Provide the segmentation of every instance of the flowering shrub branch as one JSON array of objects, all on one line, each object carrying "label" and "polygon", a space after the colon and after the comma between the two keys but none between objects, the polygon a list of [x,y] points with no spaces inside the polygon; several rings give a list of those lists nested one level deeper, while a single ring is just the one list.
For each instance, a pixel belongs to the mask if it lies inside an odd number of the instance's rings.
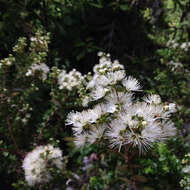
[{"label": "flowering shrub branch", "polygon": [[[148,94],[142,98],[142,88],[138,80],[132,76],[128,76],[124,67],[118,60],[112,60],[110,54],[106,54],[102,52],[98,52],[99,64],[95,65],[93,69],[94,74],[90,73],[83,75],[75,69],[69,71],[53,66],[51,69],[46,63],[46,59],[48,52],[49,34],[45,34],[38,30],[31,39],[20,38],[13,49],[14,54],[0,61],[0,99],[3,111],[0,112],[1,121],[7,125],[10,139],[17,154],[21,156],[23,160],[22,167],[25,174],[25,180],[30,188],[43,188],[48,189],[49,184],[58,187],[63,178],[64,187],[70,187],[71,181],[75,181],[82,186],[83,182],[76,171],[68,172],[64,171],[66,166],[67,158],[63,156],[61,149],[67,152],[69,148],[71,156],[75,150],[73,147],[72,141],[79,150],[86,149],[90,145],[102,147],[102,152],[110,150],[123,159],[120,163],[126,163],[126,172],[130,179],[127,183],[129,187],[137,190],[141,186],[136,176],[136,169],[133,164],[137,154],[142,155],[146,153],[154,144],[176,136],[177,132],[175,125],[171,118],[176,111],[176,106],[174,103],[162,102],[160,96],[156,94]],[[28,138],[32,141],[25,146],[18,143],[15,137],[16,132],[24,138]],[[88,171],[94,167],[86,166],[84,177],[90,181],[91,185],[97,186],[93,184],[95,179],[93,171],[90,179]],[[6,151],[3,155],[8,156],[12,154],[12,153],[4,143],[0,151]],[[38,105],[38,98],[43,101],[43,105]],[[9,117],[6,117],[11,109],[11,124]],[[72,128],[74,138],[69,136]],[[46,95],[41,96],[40,92],[44,90]],[[28,152],[29,148],[33,150],[25,155],[23,152]],[[101,159],[97,156],[95,156],[97,162]],[[60,148],[56,148],[60,141]],[[13,74],[14,80],[10,80]],[[140,97],[136,97],[137,91]],[[105,175],[103,170],[101,175]],[[27,136],[24,134],[32,134]]]},{"label": "flowering shrub branch", "polygon": [[138,147],[140,153],[142,153],[151,147],[151,143],[161,141],[171,136],[175,136],[175,128],[173,123],[169,120],[171,113],[175,112],[175,104],[171,103],[167,105],[163,105],[159,96],[157,95],[150,95],[142,99],[145,101],[135,101],[134,96],[134,91],[140,91],[141,88],[137,80],[130,76],[127,78],[123,66],[117,61],[111,62],[110,55],[106,55],[102,53],[100,55],[100,63],[94,66],[94,74],[83,89],[88,89],[86,90],[81,90],[82,103],[85,107],[91,102],[99,101],[92,109],[88,109],[81,112],[71,112],[68,116],[66,121],[68,125],[73,125],[73,130],[75,137],[75,143],[78,147],[82,147],[87,143],[92,144],[96,142],[99,142],[103,139],[109,142],[111,148],[117,147],[120,152],[121,147],[129,144],[134,147]]},{"label": "flowering shrub branch", "polygon": [[[129,149],[137,147],[140,153],[143,153],[149,149],[152,145],[152,143],[162,141],[176,134],[176,130],[173,123],[170,119],[171,114],[176,111],[175,104],[172,103],[168,104],[162,104],[159,95],[150,94],[142,99],[141,101],[135,100],[134,93],[136,91],[141,91],[141,87],[138,81],[131,76],[127,77],[124,68],[117,60],[112,62],[109,54],[100,53],[99,52],[100,59],[99,64],[94,66],[94,75],[87,77],[89,78],[81,89],[80,94],[83,106],[86,107],[91,103],[93,106],[89,109],[85,109],[80,112],[72,112],[67,115],[67,125],[73,125],[72,129],[75,137],[75,145],[80,148],[87,144],[102,143],[107,144],[109,148],[113,149],[117,148],[114,151],[124,158],[130,169],[131,175],[134,176],[133,169],[130,164],[131,157],[129,155]],[[125,154],[121,153],[121,148],[125,146]],[[132,177],[134,186],[137,190],[136,182]]]}]

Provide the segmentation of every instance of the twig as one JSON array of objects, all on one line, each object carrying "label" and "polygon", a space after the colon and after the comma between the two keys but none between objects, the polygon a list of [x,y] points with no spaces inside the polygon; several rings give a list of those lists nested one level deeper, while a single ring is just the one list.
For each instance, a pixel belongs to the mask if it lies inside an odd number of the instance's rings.
[{"label": "twig", "polygon": [[130,161],[132,159],[136,152],[134,152],[129,158],[129,150],[131,146],[131,144],[129,144],[125,147],[126,153],[126,157],[127,157],[126,161],[129,167],[130,171],[131,174],[133,178],[132,177],[133,184],[136,190],[138,190],[138,189],[135,178],[133,177],[134,175],[133,167],[131,166]]},{"label": "twig", "polygon": [[10,134],[12,140],[16,149],[17,154],[21,156],[23,159],[24,156],[22,152],[20,150],[17,144],[14,136],[11,128],[10,122],[8,117],[6,118],[7,122],[8,130]]},{"label": "twig", "polygon": [[55,109],[46,120],[44,125],[41,129],[39,135],[37,137],[37,145],[39,145],[41,137],[42,137],[44,128],[45,128],[50,120],[50,118],[54,115],[57,110],[58,109]]},{"label": "twig", "polygon": [[132,145],[130,144],[126,145],[125,148],[126,154],[124,154],[120,152],[116,151],[118,150],[113,149],[111,150],[118,154],[125,159],[125,161],[128,165],[130,170],[131,176],[132,174],[132,179],[133,185],[135,189],[135,190],[139,190],[138,189],[135,178],[134,177],[134,173],[132,165],[130,163],[131,158],[132,159],[136,152],[129,157],[129,149],[130,149]]},{"label": "twig", "polygon": [[118,154],[126,160],[128,159],[126,155],[122,153],[117,150],[113,149],[109,149],[112,151],[116,153],[117,154]]}]

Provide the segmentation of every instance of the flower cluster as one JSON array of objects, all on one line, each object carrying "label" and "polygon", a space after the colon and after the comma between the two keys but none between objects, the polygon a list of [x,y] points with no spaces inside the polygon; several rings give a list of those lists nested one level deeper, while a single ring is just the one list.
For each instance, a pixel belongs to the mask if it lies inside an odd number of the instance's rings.
[{"label": "flower cluster", "polygon": [[186,190],[190,190],[190,153],[186,154],[184,159],[182,161],[183,166],[184,164],[183,170],[182,170],[185,176],[180,182],[181,187],[185,188],[183,189]]},{"label": "flower cluster", "polygon": [[31,43],[30,46],[30,51],[37,52],[43,52],[41,51],[46,52],[48,49],[48,44],[50,41],[49,35],[51,34],[47,33],[47,35],[43,35],[43,32],[40,30],[38,30],[35,34],[35,36],[30,38]]},{"label": "flower cluster", "polygon": [[183,68],[184,67],[182,63],[180,62],[174,62],[173,60],[167,63],[169,64],[167,65],[171,66],[171,71],[173,71],[173,72],[180,68]]},{"label": "flower cluster", "polygon": [[[28,62],[30,63],[26,65],[27,72],[26,70],[25,76],[35,76],[37,73],[39,77],[39,78],[46,81],[50,68],[45,64],[48,50],[49,37],[49,33],[45,34],[40,30],[38,30],[33,37],[30,38],[29,51],[25,53],[27,54],[25,62],[28,63]],[[20,54],[24,53],[25,48],[27,45],[27,40],[24,36],[23,38],[19,38],[17,43],[13,48],[13,52]],[[24,66],[19,61],[19,63],[17,63],[17,68],[22,67]],[[9,59],[9,61],[7,64],[11,65],[13,61],[10,61],[10,57],[5,59]],[[14,57],[13,57],[14,59],[16,58]]]},{"label": "flower cluster", "polygon": [[40,77],[42,80],[46,80],[49,72],[50,71],[48,66],[44,63],[39,63],[41,64],[32,64],[27,71],[25,75],[28,76],[32,76],[36,74],[36,73],[40,73]]},{"label": "flower cluster", "polygon": [[98,100],[96,105],[90,109],[86,109],[80,112],[73,112],[69,113],[66,121],[68,125],[73,125],[73,130],[75,138],[75,142],[76,146],[81,147],[88,143],[90,144],[98,142],[104,139],[109,145],[109,147],[114,148],[116,147],[120,150],[122,146],[131,145],[138,148],[140,152],[142,152],[150,147],[153,142],[157,142],[166,139],[167,137],[174,136],[176,131],[173,123],[170,119],[171,113],[175,112],[175,104],[161,104],[161,98],[157,95],[149,95],[144,97],[142,101],[135,101],[134,92],[142,90],[137,80],[131,76],[127,77],[123,66],[117,61],[112,62],[108,54],[100,53],[100,63],[94,67],[94,74],[89,82],[87,82],[86,88],[88,89],[88,93],[82,97],[84,106],[87,106],[90,101]]},{"label": "flower cluster", "polygon": [[15,52],[19,54],[23,53],[24,48],[28,45],[27,44],[26,41],[27,43],[27,38],[26,37],[22,37],[20,38],[19,38],[17,43],[13,48],[13,52]]},{"label": "flower cluster", "polygon": [[63,89],[72,90],[76,88],[79,88],[81,84],[81,83],[84,78],[80,72],[76,71],[76,69],[74,69],[68,73],[67,74],[65,70],[64,70],[59,73],[58,77],[58,81],[59,89]]},{"label": "flower cluster", "polygon": [[185,51],[189,51],[188,50],[190,46],[190,42],[185,42],[181,43],[181,44],[177,42],[174,40],[170,40],[169,42],[168,40],[167,46],[175,49],[178,48],[179,48]]},{"label": "flower cluster", "polygon": [[[87,106],[90,101],[94,101],[102,98],[111,91],[112,87],[113,86],[122,81],[125,77],[125,73],[123,65],[119,64],[118,60],[116,60],[113,62],[112,62],[109,54],[107,54],[107,55],[101,52],[97,54],[100,58],[99,61],[99,64],[95,65],[93,69],[94,73],[94,74],[91,78],[91,79],[87,84],[86,89],[90,92],[85,94],[83,97],[83,105],[86,106]],[[126,83],[130,81],[130,79],[122,82],[127,84],[125,85],[131,85]]]},{"label": "flower cluster", "polygon": [[54,167],[59,170],[60,170],[63,168],[63,164],[62,159],[63,161],[62,152],[59,148],[55,148],[51,145],[46,145],[48,146],[40,146],[36,147],[33,151],[28,153],[25,158],[22,166],[24,170],[25,174],[25,178],[27,182],[30,186],[33,186],[37,184],[46,183],[50,181],[52,177],[50,172],[50,168]]},{"label": "flower cluster", "polygon": [[1,60],[0,61],[0,68],[3,67],[11,66],[15,61],[15,59],[12,54],[9,54],[9,57],[5,58]]},{"label": "flower cluster", "polygon": [[[171,70],[172,72],[177,73],[182,72],[182,73],[186,72],[190,72],[186,69],[185,63],[187,62],[185,61],[188,57],[188,56],[187,52],[189,51],[190,46],[190,42],[185,42],[179,43],[174,40],[169,40],[166,45],[169,48],[167,53],[169,54],[166,57],[166,61],[167,65]],[[168,58],[173,59],[170,61],[168,61]]]}]

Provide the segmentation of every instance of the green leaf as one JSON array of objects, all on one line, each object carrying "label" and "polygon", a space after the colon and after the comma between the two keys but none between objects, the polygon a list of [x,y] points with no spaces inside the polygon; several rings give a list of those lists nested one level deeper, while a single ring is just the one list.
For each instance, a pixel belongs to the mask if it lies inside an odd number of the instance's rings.
[{"label": "green leaf", "polygon": [[9,154],[8,152],[3,152],[3,154],[6,158]]},{"label": "green leaf", "polygon": [[76,43],[75,47],[82,47],[86,45],[85,42],[81,42],[83,41]]},{"label": "green leaf", "polygon": [[144,12],[144,18],[149,19],[150,19],[150,10],[151,9],[147,8],[146,9]]},{"label": "green leaf", "polygon": [[120,10],[125,11],[129,10],[129,6],[125,4],[121,5],[120,6]]},{"label": "green leaf", "polygon": [[145,174],[149,174],[153,173],[153,169],[150,167],[148,167],[144,169]]},{"label": "green leaf", "polygon": [[173,9],[174,8],[174,4],[173,0],[169,0],[167,4],[167,8],[169,9]]},{"label": "green leaf", "polygon": [[92,3],[90,3],[91,5],[97,8],[102,8],[104,7],[100,4]]}]

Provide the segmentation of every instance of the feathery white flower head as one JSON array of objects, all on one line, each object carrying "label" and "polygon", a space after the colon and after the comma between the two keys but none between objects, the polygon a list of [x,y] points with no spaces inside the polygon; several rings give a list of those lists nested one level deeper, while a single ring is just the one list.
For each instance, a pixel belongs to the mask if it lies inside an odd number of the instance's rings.
[{"label": "feathery white flower head", "polygon": [[80,148],[84,146],[86,146],[84,145],[88,142],[89,136],[87,133],[81,133],[83,134],[79,134],[75,136],[74,142],[77,147]]},{"label": "feathery white flower head", "polygon": [[101,125],[98,127],[94,127],[90,132],[89,138],[88,142],[91,144],[96,143],[94,142],[101,140],[104,136],[104,134],[106,127],[103,123],[103,125]]},{"label": "feathery white flower head", "polygon": [[27,154],[23,162],[22,166],[24,170],[25,174],[25,178],[27,182],[30,186],[33,186],[37,184],[45,183],[49,182],[52,178],[50,171],[49,173],[49,168],[51,167],[55,167],[58,169],[62,169],[63,165],[62,159],[63,161],[62,152],[59,148],[56,148],[51,145],[46,145],[48,146],[39,146],[37,147],[32,151]]},{"label": "feathery white flower head", "polygon": [[144,98],[144,101],[150,104],[153,104],[151,103],[156,104],[160,104],[161,103],[161,99],[159,95],[153,94],[149,95],[148,96]]},{"label": "feathery white flower head", "polygon": [[132,102],[132,95],[131,93],[127,93],[121,92],[111,91],[106,97],[105,95],[105,100],[110,103],[112,104],[121,106],[121,108],[126,109],[131,106]]},{"label": "feathery white flower head", "polygon": [[138,79],[136,79],[131,76],[130,76],[126,78],[122,81],[123,86],[127,89],[125,90],[132,91],[138,91],[142,88],[141,87],[138,81],[136,80]]},{"label": "feathery white flower head", "polygon": [[131,145],[138,148],[141,153],[151,147],[152,143],[164,140],[169,137],[175,135],[176,131],[173,123],[169,120],[171,113],[175,112],[175,104],[162,105],[160,96],[152,94],[145,97],[140,101],[134,101],[133,91],[142,91],[139,82],[131,76],[127,77],[124,68],[117,60],[112,62],[110,56],[103,53],[99,53],[100,59],[98,64],[94,66],[94,75],[90,78],[86,85],[87,92],[83,96],[83,104],[86,108],[89,102],[98,103],[90,109],[86,109],[81,112],[71,112],[67,117],[67,124],[72,125],[74,133],[76,146],[81,147],[87,143],[90,144],[98,142],[103,139],[107,142],[109,147],[121,149],[122,146]]}]

